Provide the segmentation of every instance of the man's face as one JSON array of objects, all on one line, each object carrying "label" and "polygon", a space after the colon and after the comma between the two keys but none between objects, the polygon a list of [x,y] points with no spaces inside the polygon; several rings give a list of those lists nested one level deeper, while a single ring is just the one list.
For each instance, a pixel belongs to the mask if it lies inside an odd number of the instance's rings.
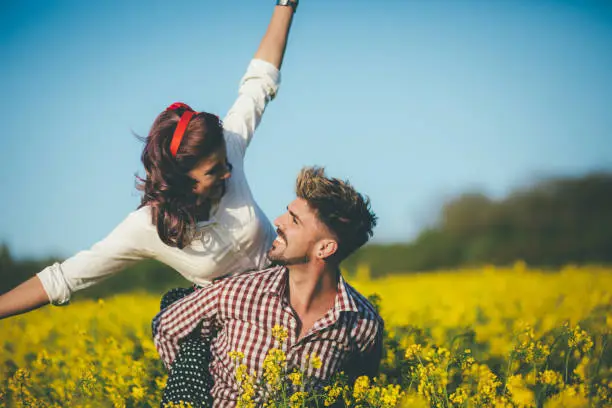
[{"label": "man's face", "polygon": [[315,246],[318,240],[324,237],[324,227],[318,219],[315,212],[309,206],[306,200],[301,198],[297,198],[287,206],[287,212],[277,218],[274,223],[277,228],[277,237],[268,253],[270,260],[282,265],[292,265],[308,263],[316,249]]}]

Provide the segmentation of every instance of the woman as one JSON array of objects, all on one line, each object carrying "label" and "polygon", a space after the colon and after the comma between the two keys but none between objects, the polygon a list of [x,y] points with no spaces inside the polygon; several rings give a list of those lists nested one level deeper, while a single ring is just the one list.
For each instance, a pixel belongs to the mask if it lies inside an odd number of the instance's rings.
[{"label": "woman", "polygon": [[241,82],[238,98],[222,122],[214,115],[203,112],[194,112],[187,104],[173,103],[155,119],[141,156],[147,177],[139,181],[143,196],[139,209],[133,212],[104,239],[88,250],[80,252],[62,263],[51,265],[30,279],[0,297],[0,319],[29,311],[47,304],[63,305],[68,303],[73,292],[90,286],[133,263],[146,258],[156,259],[172,267],[196,285],[205,285],[219,276],[238,273],[265,266],[267,262],[266,252],[275,236],[273,227],[254,201],[244,174],[244,155],[267,104],[276,94],[280,80],[280,69],[291,24],[297,1],[279,0],[263,39]]}]

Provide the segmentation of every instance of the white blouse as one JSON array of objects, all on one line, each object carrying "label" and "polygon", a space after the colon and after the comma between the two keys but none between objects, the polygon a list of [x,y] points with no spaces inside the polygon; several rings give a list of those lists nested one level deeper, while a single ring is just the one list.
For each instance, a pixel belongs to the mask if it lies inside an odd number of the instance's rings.
[{"label": "white blouse", "polygon": [[239,96],[223,121],[228,158],[234,169],[227,183],[226,192],[216,207],[212,209],[210,220],[197,224],[195,237],[189,245],[182,249],[168,246],[161,241],[152,222],[150,207],[146,206],[131,213],[105,238],[87,250],[80,252],[61,263],[55,263],[37,274],[52,304],[63,305],[68,303],[72,292],[88,287],[140,260],[147,258],[155,259],[173,268],[190,281],[199,285],[209,284],[216,277],[264,268],[268,265],[267,252],[275,236],[274,228],[254,200],[244,173],[244,155],[268,102],[275,97],[280,83],[280,71],[264,60],[252,60],[240,84]]}]

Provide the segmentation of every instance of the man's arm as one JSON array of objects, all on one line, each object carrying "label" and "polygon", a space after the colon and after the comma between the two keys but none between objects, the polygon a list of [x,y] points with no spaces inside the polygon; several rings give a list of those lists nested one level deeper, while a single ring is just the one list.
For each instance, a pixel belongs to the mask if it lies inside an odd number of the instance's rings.
[{"label": "man's arm", "polygon": [[153,325],[154,342],[162,360],[169,371],[180,349],[180,341],[186,337],[201,323],[202,337],[210,337],[218,310],[219,302],[219,295],[223,282],[218,282],[200,289],[173,304],[161,312],[154,318]]},{"label": "man's arm", "polygon": [[381,326],[371,347],[363,354],[361,361],[362,371],[359,375],[366,375],[372,378],[378,376],[383,350],[383,329]]},{"label": "man's arm", "polygon": [[276,6],[266,32],[255,55],[255,59],[261,59],[270,63],[280,70],[284,56],[288,37],[294,13],[294,8],[290,6]]},{"label": "man's arm", "polygon": [[384,329],[384,324],[381,319],[380,324],[377,324],[376,330],[360,351],[349,361],[345,367],[345,373],[347,374],[349,383],[351,384],[359,377],[364,375],[372,378],[378,376],[383,351]]}]

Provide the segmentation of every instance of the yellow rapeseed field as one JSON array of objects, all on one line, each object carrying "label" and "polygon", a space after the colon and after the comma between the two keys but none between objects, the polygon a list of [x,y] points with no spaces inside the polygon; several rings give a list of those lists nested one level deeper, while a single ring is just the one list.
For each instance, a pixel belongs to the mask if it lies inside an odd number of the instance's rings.
[{"label": "yellow rapeseed field", "polygon": [[[244,371],[238,350],[232,354],[242,389],[239,405],[244,407],[267,406],[287,407],[328,406],[338,399],[353,407],[571,407],[612,406],[612,350],[609,344],[612,330],[612,267],[568,267],[555,271],[533,270],[519,262],[511,268],[486,268],[394,276],[370,281],[367,267],[361,266],[348,279],[363,294],[372,295],[386,321],[385,354],[380,377],[376,379],[361,378],[348,386],[340,378],[317,395],[309,394],[304,386],[309,381],[303,373],[286,371],[281,348],[271,350],[262,379]],[[0,407],[141,407],[158,406],[167,376],[152,342],[150,323],[159,306],[159,298],[140,292],[96,301],[80,301],[69,307],[57,308],[48,307],[25,315],[0,321]],[[275,333],[280,344],[287,335],[280,326]],[[310,356],[310,364],[318,365],[317,356]],[[265,399],[256,404],[256,394]]]}]

